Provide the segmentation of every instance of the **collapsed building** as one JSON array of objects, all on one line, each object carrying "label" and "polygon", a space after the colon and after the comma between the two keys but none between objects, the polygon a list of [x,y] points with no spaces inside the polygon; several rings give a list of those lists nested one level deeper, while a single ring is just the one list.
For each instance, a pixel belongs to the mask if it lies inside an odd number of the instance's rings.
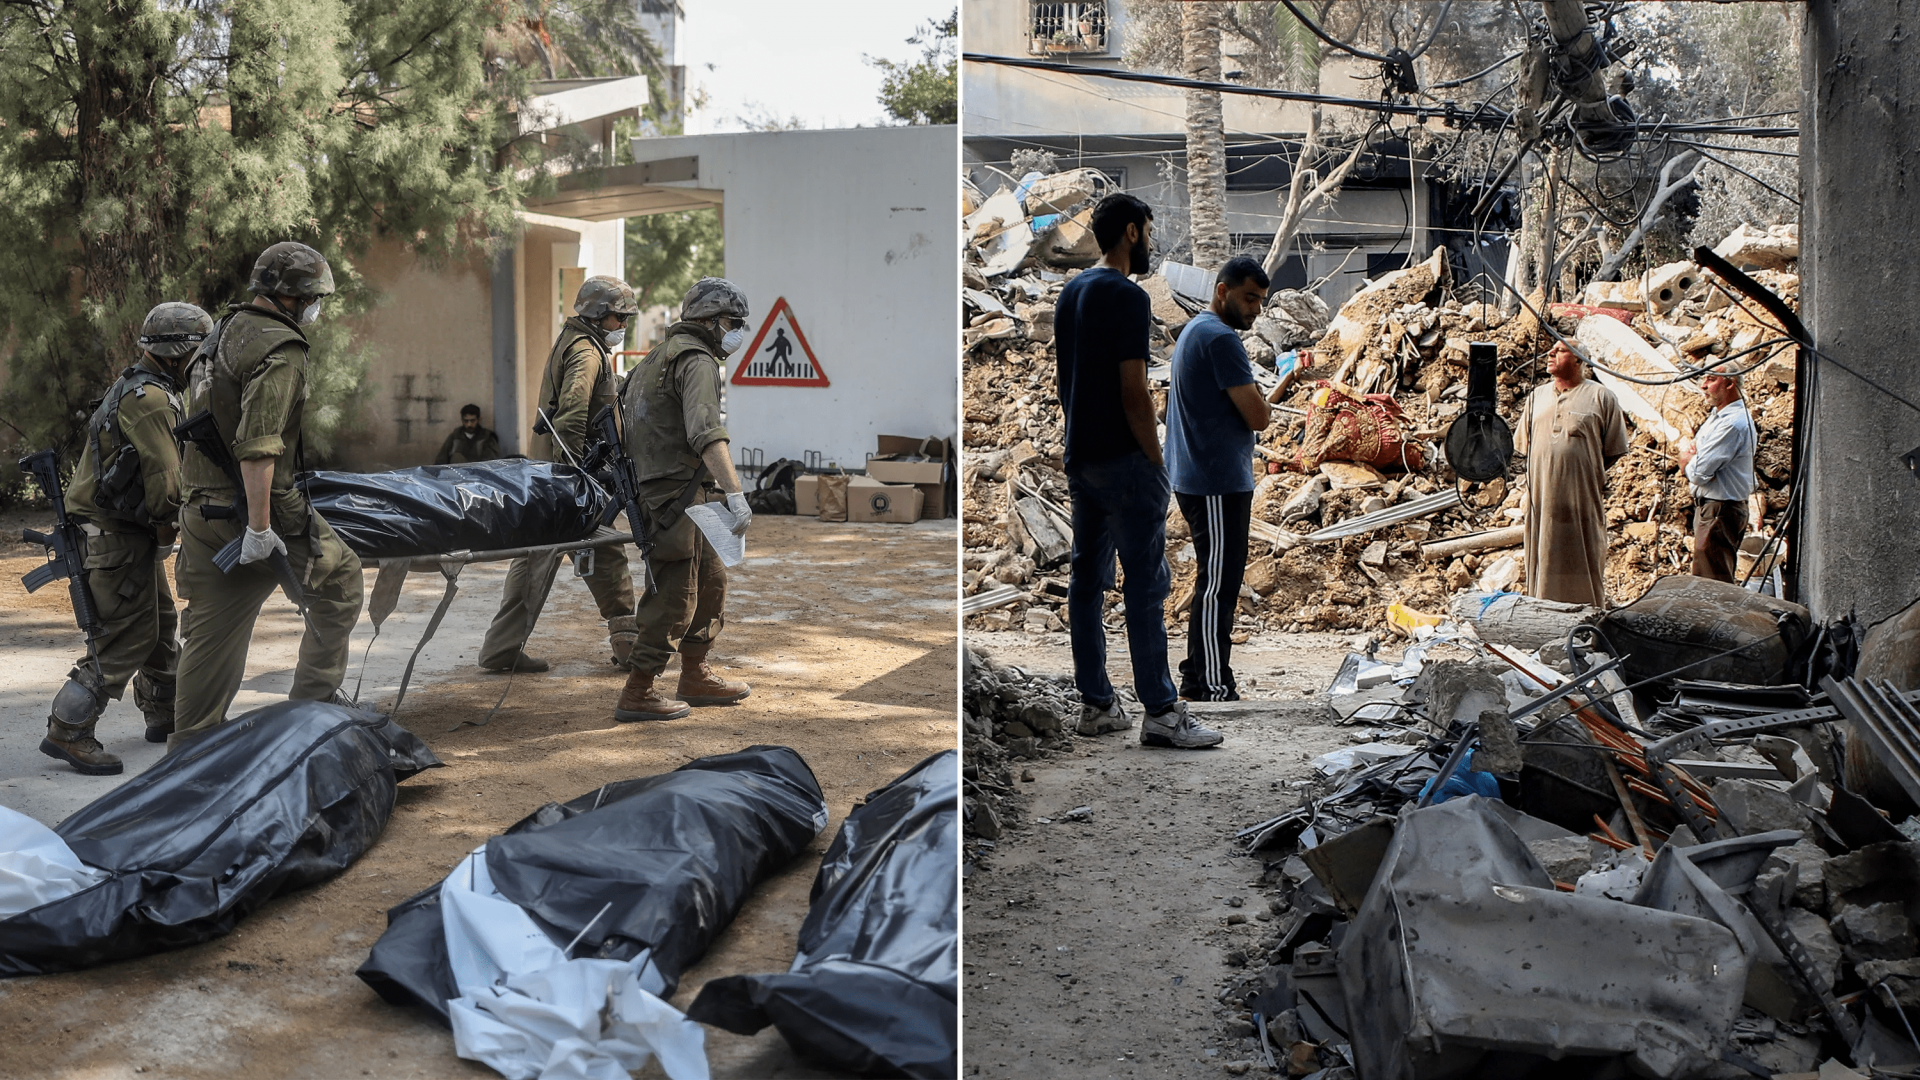
[{"label": "collapsed building", "polygon": [[[1253,536],[1235,636],[1331,629],[1397,632],[1408,645],[1397,662],[1370,650],[1347,655],[1325,698],[1356,743],[1313,761],[1314,778],[1296,804],[1251,809],[1231,841],[1264,867],[1270,931],[1260,945],[1227,955],[1237,978],[1221,991],[1248,1060],[1227,1067],[1324,1080],[1427,1080],[1473,1076],[1920,1076],[1920,602],[1870,628],[1823,622],[1779,594],[1794,473],[1795,345],[1781,322],[1701,265],[1674,263],[1549,306],[1538,296],[1512,313],[1451,282],[1443,252],[1377,278],[1335,312],[1310,293],[1279,290],[1244,340],[1263,390],[1279,389],[1280,417],[1259,439]],[[964,617],[969,630],[1062,631],[1071,527],[1051,345],[1053,302],[1071,274],[1092,262],[1084,226],[1099,183],[1063,175],[1029,187],[1022,198],[973,199],[966,228]],[[1632,422],[1632,450],[1608,471],[1608,611],[1524,596],[1524,463],[1481,485],[1454,477],[1439,446],[1465,408],[1471,345],[1498,350],[1498,409],[1508,416],[1544,375],[1536,363],[1558,335],[1590,355]],[[1074,745],[1078,700],[1070,681],[968,651],[965,695],[967,860],[980,866],[1024,814],[1014,772]],[[1709,407],[1683,373],[1727,358],[1739,364],[1759,440],[1741,587],[1689,577],[1691,497],[1675,458]],[[1149,376],[1164,411],[1167,364],[1181,326],[1204,306],[1212,282],[1198,269],[1169,263],[1144,280],[1156,318]],[[1798,301],[1796,231],[1736,231],[1714,252],[1793,311]],[[1183,520],[1169,508],[1167,557],[1176,582],[1165,617],[1180,622],[1195,572]]]},{"label": "collapsed building", "polygon": [[[1278,290],[1253,328],[1241,333],[1263,391],[1287,384],[1275,423],[1259,437],[1253,530],[1237,632],[1385,629],[1391,606],[1442,615],[1457,592],[1524,590],[1520,544],[1525,465],[1485,485],[1458,486],[1436,444],[1466,405],[1468,345],[1494,342],[1500,355],[1499,409],[1508,416],[1545,376],[1536,362],[1554,340],[1540,315],[1610,368],[1658,380],[1719,356],[1740,355],[1748,406],[1759,433],[1748,555],[1740,569],[1763,579],[1787,552],[1767,531],[1789,501],[1795,368],[1792,347],[1765,315],[1689,262],[1655,268],[1636,281],[1594,286],[1580,304],[1533,303],[1510,314],[1468,290],[1452,290],[1445,254],[1376,278],[1335,312],[1310,291]],[[1051,346],[1053,304],[1071,274],[1097,260],[1090,229],[1091,203],[1106,190],[1104,176],[1089,169],[1040,178],[1017,198],[1009,188],[977,203],[968,215],[963,421],[969,456],[964,472],[966,609],[969,629],[1061,630],[1071,526],[1063,464],[1063,429]],[[1661,574],[1685,571],[1691,556],[1691,499],[1673,449],[1710,411],[1693,382],[1640,386],[1598,371],[1635,423],[1632,450],[1608,472],[1607,520],[1615,538],[1606,565],[1607,594],[1620,603],[1639,595]],[[1164,414],[1168,365],[1178,333],[1212,294],[1209,274],[1168,263],[1141,282],[1153,301],[1155,406]],[[1796,242],[1790,228],[1735,233],[1718,249],[1790,305],[1797,304]],[[1170,506],[1167,557],[1175,579],[1170,621],[1189,603],[1196,564],[1184,522]]]}]

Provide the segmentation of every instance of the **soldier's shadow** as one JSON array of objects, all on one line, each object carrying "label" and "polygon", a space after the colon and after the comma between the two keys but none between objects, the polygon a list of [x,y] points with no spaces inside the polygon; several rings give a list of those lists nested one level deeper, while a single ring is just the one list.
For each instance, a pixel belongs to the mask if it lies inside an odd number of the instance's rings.
[{"label": "soldier's shadow", "polygon": [[240,689],[254,692],[287,694],[291,689],[296,669],[288,668],[272,671],[264,672],[244,680],[240,685]]}]

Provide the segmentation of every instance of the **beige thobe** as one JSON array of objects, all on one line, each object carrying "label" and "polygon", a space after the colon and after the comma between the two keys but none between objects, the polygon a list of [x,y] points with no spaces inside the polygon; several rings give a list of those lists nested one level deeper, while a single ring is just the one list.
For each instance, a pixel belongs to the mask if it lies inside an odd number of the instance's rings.
[{"label": "beige thobe", "polygon": [[1528,457],[1528,509],[1524,546],[1527,594],[1544,599],[1605,606],[1604,571],[1607,543],[1604,497],[1606,464],[1628,451],[1624,413],[1613,393],[1589,379],[1564,392],[1549,383],[1537,388],[1526,402],[1516,434],[1515,449]]}]

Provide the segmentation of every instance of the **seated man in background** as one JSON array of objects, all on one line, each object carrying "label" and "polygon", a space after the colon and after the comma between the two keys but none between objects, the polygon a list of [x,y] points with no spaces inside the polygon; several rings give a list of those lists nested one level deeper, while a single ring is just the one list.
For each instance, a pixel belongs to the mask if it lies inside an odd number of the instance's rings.
[{"label": "seated man in background", "polygon": [[453,431],[444,442],[434,461],[435,465],[462,464],[494,460],[501,456],[497,433],[480,425],[480,410],[478,404],[467,404],[461,410],[461,426]]}]

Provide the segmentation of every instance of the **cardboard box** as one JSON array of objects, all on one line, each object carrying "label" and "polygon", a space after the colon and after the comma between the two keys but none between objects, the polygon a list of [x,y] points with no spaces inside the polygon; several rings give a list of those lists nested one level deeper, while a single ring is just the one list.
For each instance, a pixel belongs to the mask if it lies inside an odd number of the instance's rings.
[{"label": "cardboard box", "polygon": [[920,519],[926,497],[917,486],[886,484],[869,477],[854,476],[849,482],[847,496],[849,522],[911,523]]},{"label": "cardboard box", "polygon": [[819,476],[803,474],[795,478],[795,488],[796,516],[818,516],[817,495]]},{"label": "cardboard box", "polygon": [[[947,516],[947,498],[946,471],[952,455],[951,441],[880,434],[877,438],[877,454],[868,460],[866,470],[868,476],[884,483],[912,484],[923,493],[923,517],[937,520]],[[926,457],[924,461],[901,461],[906,457]]]}]

